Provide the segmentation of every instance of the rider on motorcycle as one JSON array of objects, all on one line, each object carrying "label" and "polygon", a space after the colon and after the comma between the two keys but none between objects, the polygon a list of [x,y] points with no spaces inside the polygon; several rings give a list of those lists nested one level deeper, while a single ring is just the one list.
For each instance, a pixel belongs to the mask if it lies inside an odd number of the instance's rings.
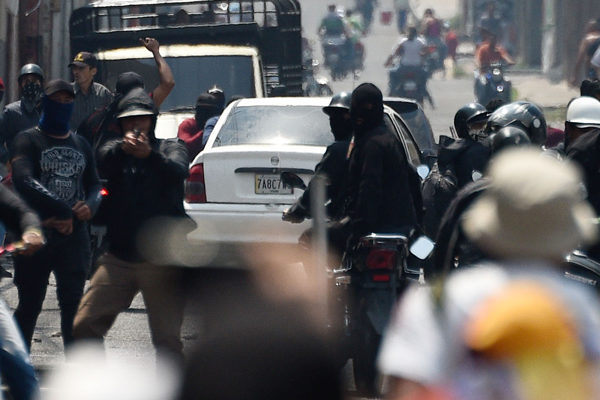
[{"label": "rider on motorcycle", "polygon": [[[332,220],[340,219],[343,207],[344,186],[347,172],[347,162],[346,158],[352,132],[352,123],[350,117],[350,109],[351,93],[342,92],[332,97],[329,105],[323,108],[323,112],[328,115],[331,129],[335,141],[328,146],[321,160],[315,168],[315,176],[324,176],[327,180],[327,192],[326,196],[329,201],[326,208],[328,217]],[[299,223],[311,216],[311,193],[315,182],[311,180],[303,194],[294,205],[284,212],[283,219],[295,223]]]},{"label": "rider on motorcycle", "polygon": [[[497,37],[493,32],[488,32],[486,36],[486,40],[480,45],[475,54],[475,59],[479,74],[475,75],[475,93],[477,98],[481,103],[485,103],[489,101],[488,88],[488,81],[490,75],[486,76],[494,64],[509,65],[514,65],[515,62],[504,48],[504,47],[497,43]],[[509,96],[507,99],[510,101],[510,94],[511,87],[509,81],[504,80],[503,93]]]},{"label": "rider on motorcycle", "polygon": [[497,43],[497,37],[493,32],[489,32],[486,39],[477,50],[475,56],[476,63],[479,69],[480,73],[485,73],[493,63],[501,63],[507,65],[514,65],[515,62],[502,45]]},{"label": "rider on motorcycle", "polygon": [[322,20],[318,30],[318,35],[322,38],[323,52],[327,63],[327,55],[328,51],[326,43],[327,43],[327,38],[343,38],[343,43],[341,51],[342,53],[342,57],[345,61],[350,62],[353,56],[353,43],[350,39],[351,35],[348,31],[343,16],[336,9],[336,5],[331,3],[328,7],[328,13]]},{"label": "rider on motorcycle", "polygon": [[345,35],[345,27],[343,18],[337,13],[335,4],[329,4],[328,7],[328,13],[322,20],[317,33],[321,36],[332,36]]},{"label": "rider on motorcycle", "polygon": [[400,58],[398,68],[390,71],[389,81],[390,93],[394,92],[397,85],[401,83],[400,78],[405,71],[412,70],[416,71],[419,78],[418,83],[421,90],[425,89],[426,79],[426,74],[423,68],[423,57],[425,54],[426,44],[424,40],[417,35],[417,30],[414,26],[408,27],[408,35],[400,41],[392,53],[385,62],[385,67],[390,67],[393,63],[394,59]]}]

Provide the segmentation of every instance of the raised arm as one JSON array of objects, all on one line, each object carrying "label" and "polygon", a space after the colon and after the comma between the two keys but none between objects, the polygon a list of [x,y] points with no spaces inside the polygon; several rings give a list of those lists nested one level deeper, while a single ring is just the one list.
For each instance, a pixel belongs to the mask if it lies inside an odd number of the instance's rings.
[{"label": "raised arm", "polygon": [[153,91],[153,99],[157,109],[161,105],[175,86],[175,80],[171,69],[160,53],[159,48],[160,47],[159,43],[156,39],[148,37],[140,40],[145,47],[153,54],[159,73],[159,84]]}]

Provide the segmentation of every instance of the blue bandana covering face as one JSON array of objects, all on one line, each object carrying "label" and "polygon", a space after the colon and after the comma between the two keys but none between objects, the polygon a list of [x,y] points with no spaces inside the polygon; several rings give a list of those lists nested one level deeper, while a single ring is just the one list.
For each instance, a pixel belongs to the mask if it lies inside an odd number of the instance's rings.
[{"label": "blue bandana covering face", "polygon": [[48,96],[44,95],[42,99],[42,115],[39,124],[41,130],[49,134],[56,134],[61,135],[69,132],[70,126],[69,122],[73,111],[74,104],[73,102],[67,103],[61,103],[51,100]]}]

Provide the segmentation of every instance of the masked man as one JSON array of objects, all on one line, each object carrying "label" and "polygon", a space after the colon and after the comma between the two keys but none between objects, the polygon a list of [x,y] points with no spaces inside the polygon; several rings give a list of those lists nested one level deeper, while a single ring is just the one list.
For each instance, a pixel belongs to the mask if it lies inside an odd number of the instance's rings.
[{"label": "masked man", "polygon": [[35,64],[26,64],[21,69],[18,78],[18,83],[21,93],[20,100],[6,105],[1,116],[0,123],[0,141],[2,157],[4,162],[9,160],[8,152],[11,150],[11,144],[15,137],[19,132],[36,126],[39,122],[41,110],[41,104],[40,102],[43,91],[44,74],[41,68]]},{"label": "masked man", "polygon": [[75,95],[71,83],[59,79],[48,82],[42,101],[42,116],[37,126],[20,133],[14,140],[14,155],[12,159],[14,186],[24,199],[38,214],[43,222],[48,245],[32,256],[18,256],[15,260],[15,284],[18,290],[19,303],[14,315],[21,329],[26,343],[31,346],[33,333],[46,293],[50,272],[54,273],[57,286],[57,294],[61,315],[61,331],[65,346],[72,342],[73,319],[83,292],[84,285],[90,263],[90,243],[86,221],[92,218],[100,203],[100,185],[91,148],[85,140],[71,132],[69,125]]}]

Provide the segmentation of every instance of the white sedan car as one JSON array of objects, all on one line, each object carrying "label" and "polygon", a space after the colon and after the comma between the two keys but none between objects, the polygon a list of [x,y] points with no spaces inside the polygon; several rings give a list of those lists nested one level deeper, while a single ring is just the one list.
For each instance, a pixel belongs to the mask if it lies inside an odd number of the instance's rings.
[{"label": "white sedan car", "polygon": [[[218,246],[220,255],[227,255],[233,249],[238,249],[241,245],[264,244],[296,244],[301,233],[310,226],[310,220],[298,225],[282,221],[282,212],[296,201],[303,191],[288,187],[281,182],[280,174],[285,171],[294,172],[308,183],[327,146],[333,141],[328,118],[321,108],[329,104],[330,98],[274,98],[244,99],[231,104],[221,116],[205,148],[190,164],[190,176],[186,184],[185,209],[199,227],[189,235],[191,239]],[[409,130],[393,125],[402,123],[400,117],[390,108],[386,107],[386,121],[396,132]],[[408,156],[414,164],[420,163],[417,147],[407,134],[410,144],[402,137]]]}]

